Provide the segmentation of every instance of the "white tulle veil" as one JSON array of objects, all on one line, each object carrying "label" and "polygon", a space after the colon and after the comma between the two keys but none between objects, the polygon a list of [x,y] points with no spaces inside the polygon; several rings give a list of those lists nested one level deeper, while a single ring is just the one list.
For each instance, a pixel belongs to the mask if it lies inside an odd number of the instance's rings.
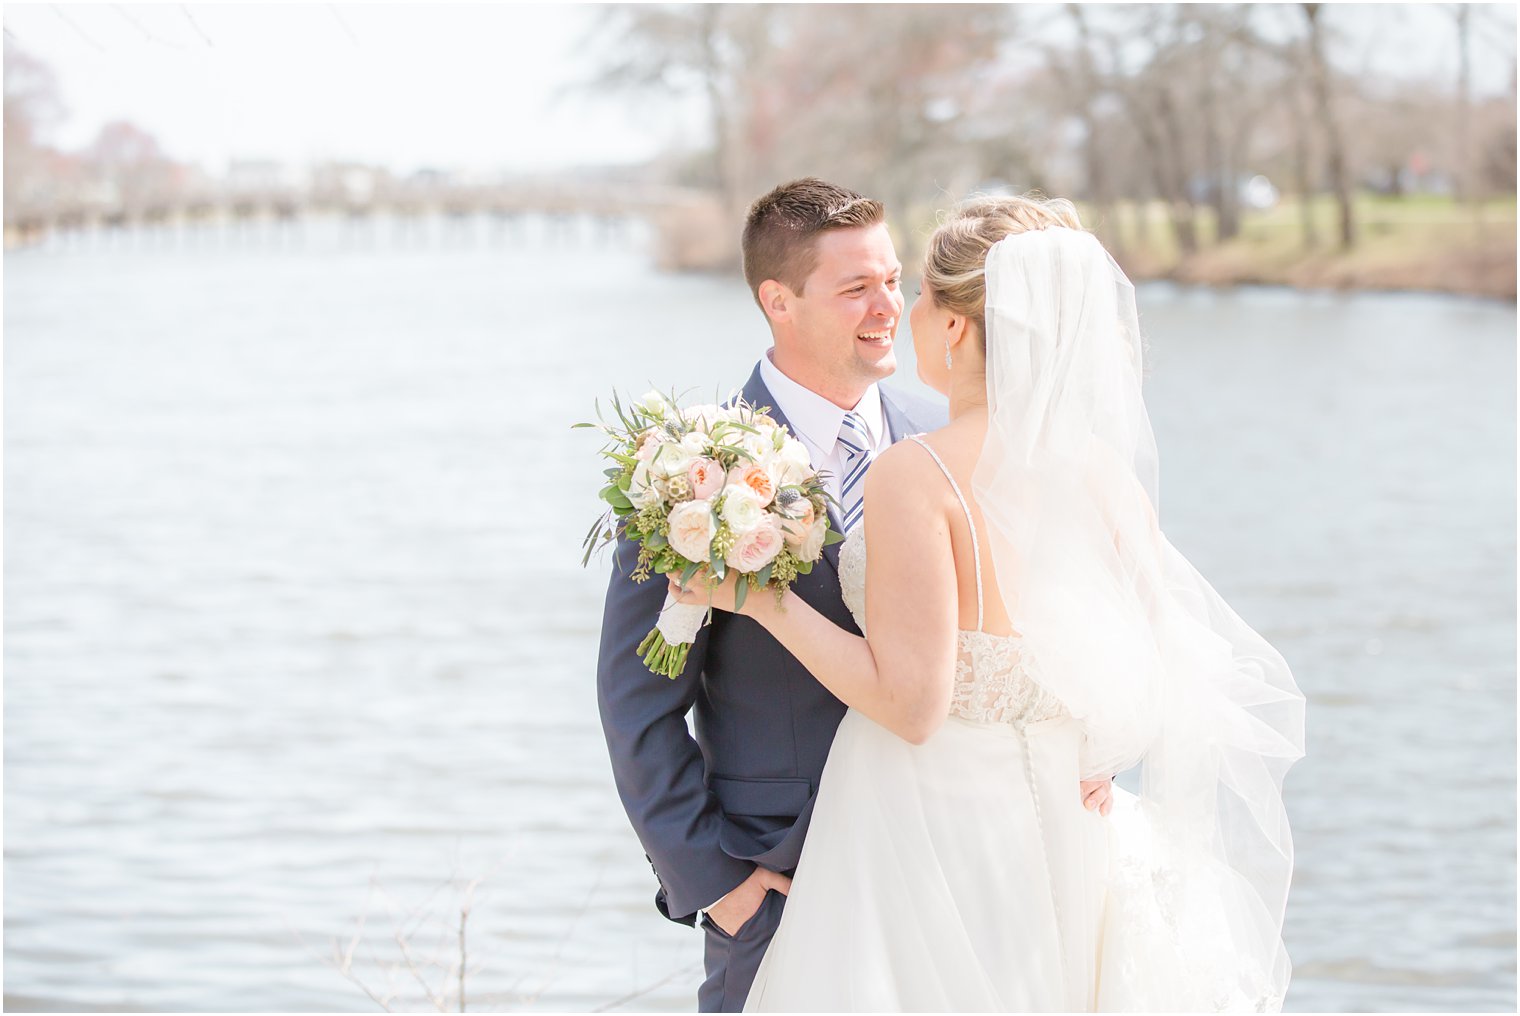
[{"label": "white tulle veil", "polygon": [[1294,853],[1281,791],[1285,771],[1303,752],[1304,701],[1282,657],[1238,617],[1159,530],[1158,474],[1156,446],[1141,394],[1142,347],[1132,285],[1092,234],[1048,227],[1010,236],[993,245],[986,260],[986,330],[989,431],[972,485],[985,519],[997,583],[1036,679],[1063,702],[1084,728],[1083,776],[1099,776],[1141,764],[1140,824],[1146,831],[1143,849],[1131,843],[1129,879],[1155,898],[1151,968],[1132,975],[1156,978],[1159,996],[1189,981],[1198,995],[1167,1007],[1268,1010],[1280,1007],[1291,969],[1280,936]]}]

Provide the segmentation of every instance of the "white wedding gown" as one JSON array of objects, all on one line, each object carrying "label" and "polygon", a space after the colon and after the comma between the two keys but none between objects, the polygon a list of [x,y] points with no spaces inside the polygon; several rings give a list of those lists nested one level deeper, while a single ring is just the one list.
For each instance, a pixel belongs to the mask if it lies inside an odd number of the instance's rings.
[{"label": "white wedding gown", "polygon": [[[1030,674],[1018,638],[982,632],[979,583],[978,630],[961,630],[951,715],[927,743],[915,747],[851,708],[841,722],[823,773],[807,838],[780,925],[749,992],[745,1011],[1114,1011],[1148,1009],[1257,1009],[1264,1001],[1220,997],[1205,971],[1183,971],[1154,948],[1167,930],[1154,905],[1156,874],[1135,858],[1141,821],[1134,797],[1115,787],[1115,810],[1106,818],[1082,808],[1079,790],[1080,728]],[[840,548],[840,579],[845,602],[864,631],[865,544],[860,526]]]}]

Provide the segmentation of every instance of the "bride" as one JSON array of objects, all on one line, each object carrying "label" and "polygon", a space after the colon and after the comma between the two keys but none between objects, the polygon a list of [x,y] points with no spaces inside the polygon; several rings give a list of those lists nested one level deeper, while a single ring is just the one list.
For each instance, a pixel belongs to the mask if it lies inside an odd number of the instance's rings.
[{"label": "bride", "polygon": [[[864,638],[832,624],[797,597],[747,596],[741,612],[764,626],[849,708],[834,740],[783,917],[749,995],[746,1010],[1278,1011],[1291,970],[1280,936],[1293,852],[1280,790],[1285,771],[1303,752],[1303,700],[1282,658],[1234,614],[1158,529],[1156,448],[1141,396],[1141,343],[1131,285],[1066,201],[984,197],[964,206],[932,236],[910,323],[921,379],[949,398],[951,423],[882,452],[866,476],[864,521],[841,548],[839,580]],[[733,580],[681,592],[685,602],[733,605]],[[1109,776],[1141,764],[1141,794],[1109,791]]]}]

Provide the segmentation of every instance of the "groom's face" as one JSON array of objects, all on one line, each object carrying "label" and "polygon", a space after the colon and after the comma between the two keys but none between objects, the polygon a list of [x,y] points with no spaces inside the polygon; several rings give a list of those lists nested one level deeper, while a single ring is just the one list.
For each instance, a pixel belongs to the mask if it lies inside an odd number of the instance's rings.
[{"label": "groom's face", "polygon": [[900,288],[901,266],[885,223],[867,227],[829,231],[816,238],[817,265],[793,301],[795,329],[810,367],[837,386],[857,386],[861,392],[871,383],[891,375],[895,369],[894,339],[904,304]]}]

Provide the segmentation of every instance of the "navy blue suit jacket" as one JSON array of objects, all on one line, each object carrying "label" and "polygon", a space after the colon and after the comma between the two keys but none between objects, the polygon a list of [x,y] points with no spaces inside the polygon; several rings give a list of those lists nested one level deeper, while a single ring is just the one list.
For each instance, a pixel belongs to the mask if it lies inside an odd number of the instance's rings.
[{"label": "navy blue suit jacket", "polygon": [[[619,539],[605,604],[598,668],[598,703],[618,793],[660,883],[655,903],[667,918],[690,925],[697,910],[718,901],[747,877],[756,865],[787,873],[796,867],[826,756],[846,708],[753,619],[718,610],[693,643],[684,672],[674,680],[648,672],[635,649],[655,623],[668,587],[662,575],[638,584],[631,579],[638,548]],[[859,633],[839,594],[837,543],[793,587],[797,594],[835,624]],[[881,388],[883,410],[892,441],[942,426],[947,415],[942,407]],[[756,368],[742,392],[746,401],[786,423]],[[694,711],[695,739],[687,727],[687,714]],[[842,528],[831,507],[834,529]]]}]

